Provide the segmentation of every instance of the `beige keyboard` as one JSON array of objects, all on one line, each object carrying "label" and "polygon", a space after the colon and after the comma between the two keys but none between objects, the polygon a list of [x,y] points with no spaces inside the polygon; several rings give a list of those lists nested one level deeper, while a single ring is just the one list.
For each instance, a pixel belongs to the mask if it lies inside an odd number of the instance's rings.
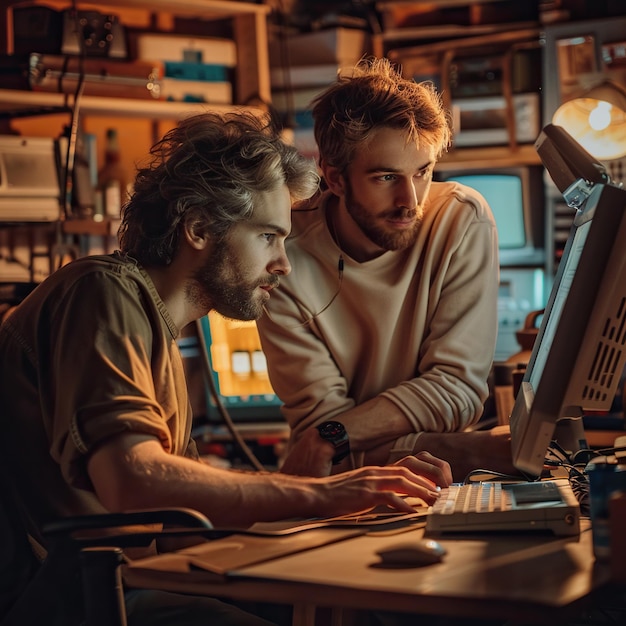
[{"label": "beige keyboard", "polygon": [[567,480],[553,480],[510,484],[496,481],[453,485],[441,491],[440,497],[430,509],[427,518],[426,531],[439,532],[461,532],[505,530],[549,530],[558,535],[578,535],[580,511],[578,503]]},{"label": "beige keyboard", "polygon": [[502,489],[502,482],[493,483],[485,483],[454,485],[442,490],[440,498],[433,506],[432,512],[436,514],[446,514],[476,512],[482,512],[511,509],[511,499],[510,494]]}]

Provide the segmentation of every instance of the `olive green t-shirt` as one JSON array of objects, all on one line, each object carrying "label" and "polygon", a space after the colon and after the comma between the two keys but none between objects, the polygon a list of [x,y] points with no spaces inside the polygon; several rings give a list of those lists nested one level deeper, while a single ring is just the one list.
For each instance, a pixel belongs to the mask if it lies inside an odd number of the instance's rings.
[{"label": "olive green t-shirt", "polygon": [[175,339],[179,333],[147,273],[132,260],[119,254],[79,259],[56,271],[30,294],[0,327],[0,378],[1,414],[0,469],[19,496],[32,534],[44,523],[59,516],[103,512],[95,496],[86,468],[88,455],[106,439],[125,431],[151,434],[158,438],[166,451],[175,455],[198,456],[190,436],[192,420],[181,357]]}]

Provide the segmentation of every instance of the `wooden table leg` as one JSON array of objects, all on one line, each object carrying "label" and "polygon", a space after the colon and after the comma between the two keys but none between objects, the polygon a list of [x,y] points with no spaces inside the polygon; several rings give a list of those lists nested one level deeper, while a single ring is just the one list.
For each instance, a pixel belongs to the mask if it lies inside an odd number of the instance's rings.
[{"label": "wooden table leg", "polygon": [[297,603],[299,604],[294,604],[292,626],[315,626],[316,609],[316,605]]}]

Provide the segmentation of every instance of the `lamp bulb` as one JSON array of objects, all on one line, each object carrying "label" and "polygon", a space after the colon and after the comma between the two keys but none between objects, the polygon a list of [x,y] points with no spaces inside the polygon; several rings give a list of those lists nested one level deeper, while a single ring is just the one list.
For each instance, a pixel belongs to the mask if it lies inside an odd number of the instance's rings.
[{"label": "lamp bulb", "polygon": [[589,124],[593,130],[598,131],[604,130],[611,124],[611,112],[612,106],[610,103],[603,101],[598,101],[597,106],[589,113]]}]

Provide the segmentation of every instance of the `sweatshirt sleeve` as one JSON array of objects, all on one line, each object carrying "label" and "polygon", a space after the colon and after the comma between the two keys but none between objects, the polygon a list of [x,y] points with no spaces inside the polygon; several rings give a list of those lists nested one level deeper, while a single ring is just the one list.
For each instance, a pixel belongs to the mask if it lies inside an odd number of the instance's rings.
[{"label": "sweatshirt sleeve", "polygon": [[434,273],[435,281],[430,287],[440,295],[428,324],[420,351],[417,376],[386,390],[381,394],[396,404],[413,424],[416,431],[447,432],[462,430],[480,418],[488,392],[487,381],[494,353],[497,333],[497,292],[499,281],[496,227],[487,221],[477,220],[470,224],[451,257],[445,272]]}]

